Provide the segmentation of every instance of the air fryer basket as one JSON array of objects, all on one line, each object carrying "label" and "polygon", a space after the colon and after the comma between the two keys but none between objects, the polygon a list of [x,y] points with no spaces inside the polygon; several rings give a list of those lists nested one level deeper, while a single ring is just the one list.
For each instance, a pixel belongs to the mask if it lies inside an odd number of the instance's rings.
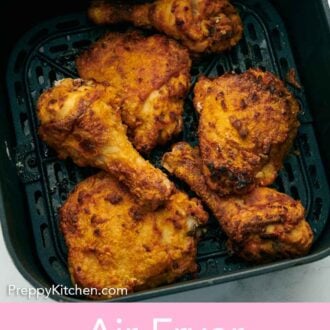
[{"label": "air fryer basket", "polygon": [[[76,56],[106,31],[114,28],[98,27],[89,22],[84,12],[54,18],[38,25],[27,33],[17,44],[10,59],[7,74],[7,87],[11,112],[11,117],[7,124],[13,128],[16,142],[13,150],[6,144],[6,151],[19,177],[26,204],[25,215],[32,232],[35,245],[35,250],[43,272],[50,282],[44,285],[51,283],[71,286],[66,260],[66,248],[58,224],[58,208],[65,201],[68,194],[78,182],[96,171],[92,169],[76,167],[70,160],[62,161],[56,158],[55,152],[47,147],[37,136],[38,121],[35,110],[37,100],[42,91],[52,86],[56,80],[66,77],[77,77],[74,61]],[[244,39],[227,54],[206,56],[192,67],[193,83],[199,75],[216,76],[229,71],[242,72],[251,67],[256,67],[273,72],[285,80],[289,69],[297,71],[284,26],[277,13],[267,1],[247,0],[236,2],[244,23]],[[302,110],[300,116],[301,126],[292,151],[286,160],[283,168],[275,185],[277,189],[301,200],[307,211],[306,215],[315,235],[315,240],[318,240],[328,221],[330,201],[329,189],[315,136],[312,117],[309,111],[303,90],[288,84],[288,87],[298,100]],[[136,300],[222,282],[279,269],[313,260],[313,250],[310,256],[293,260],[286,260],[264,266],[252,266],[226,253],[225,237],[214,218],[210,218],[208,232],[199,244],[198,251],[199,273],[193,277],[188,275],[172,285],[138,293],[112,300]],[[197,118],[193,109],[191,92],[186,102],[184,117],[184,131],[176,140],[185,140],[193,144],[197,143]],[[170,149],[170,145],[156,149],[149,158],[156,166],[160,166],[160,161],[162,154]],[[71,297],[54,297],[66,300],[76,300]],[[179,186],[183,184],[172,178]],[[11,180],[2,176],[1,180]]]}]

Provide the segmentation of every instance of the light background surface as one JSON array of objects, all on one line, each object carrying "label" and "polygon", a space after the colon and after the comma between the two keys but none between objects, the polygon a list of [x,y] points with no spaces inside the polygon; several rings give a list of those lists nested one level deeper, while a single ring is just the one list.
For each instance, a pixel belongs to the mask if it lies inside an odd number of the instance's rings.
[{"label": "light background surface", "polygon": [[[320,261],[305,265],[281,271],[246,279],[196,290],[184,292],[179,294],[165,296],[147,301],[181,302],[330,302],[330,256]],[[7,286],[13,283],[17,287],[32,287],[23,277],[16,268],[12,261],[6,248],[0,225],[0,302],[26,302],[31,301],[36,302],[35,299],[28,300],[26,297],[20,297],[8,296],[7,291]],[[38,302],[52,301],[43,299]]]}]

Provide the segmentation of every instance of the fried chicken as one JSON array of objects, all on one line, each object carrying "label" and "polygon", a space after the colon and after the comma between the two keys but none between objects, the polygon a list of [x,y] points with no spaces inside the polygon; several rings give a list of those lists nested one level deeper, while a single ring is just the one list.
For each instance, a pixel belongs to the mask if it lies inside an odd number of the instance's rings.
[{"label": "fried chicken", "polygon": [[242,36],[243,29],[242,22],[237,11],[229,1],[225,0],[159,0],[151,3],[134,5],[130,4],[117,4],[106,1],[94,1],[89,10],[89,16],[96,24],[112,24],[122,22],[132,22],[135,26],[147,28],[152,27],[165,34],[180,41],[194,53],[215,52],[222,52],[236,45]]},{"label": "fried chicken", "polygon": [[91,82],[85,82],[80,79],[63,79],[52,88],[44,92],[38,100],[37,113],[41,123],[39,134],[44,141],[58,152],[59,158],[71,157],[78,166],[93,166],[107,171],[124,183],[137,198],[137,201],[147,207],[154,209],[168,199],[172,192],[174,187],[163,172],[153,167],[149,162],[142,158],[129,141],[126,135],[126,128],[122,123],[119,110],[116,106],[117,101],[111,87]]},{"label": "fried chicken", "polygon": [[273,189],[264,187],[258,187],[245,195],[222,197],[210,190],[202,173],[202,161],[200,157],[198,148],[193,148],[188,144],[183,142],[175,145],[171,152],[165,154],[163,158],[163,166],[171,173],[188,184],[191,188],[210,208],[228,237],[228,247],[231,252],[236,254],[245,260],[257,263],[266,262],[282,258],[297,257],[307,254],[311,247],[313,239],[313,233],[304,216],[305,210],[300,202],[296,201],[286,194],[280,193]]},{"label": "fried chicken", "polygon": [[194,105],[200,116],[198,133],[201,155],[203,162],[203,173],[210,188],[221,195],[246,193],[256,186],[266,186],[273,183],[285,157],[289,151],[296,135],[299,124],[297,117],[299,110],[299,105],[292,94],[287,90],[283,82],[270,73],[255,69],[251,69],[241,74],[227,74],[214,79],[200,78],[195,87]]},{"label": "fried chicken", "polygon": [[102,295],[101,288],[127,288],[129,293],[169,283],[188,273],[193,273],[197,270],[196,253],[200,226],[206,223],[208,216],[197,199],[189,199],[185,193],[177,191],[173,194],[163,207],[156,211],[140,214],[136,206],[135,200],[125,187],[117,180],[105,172],[101,172],[78,184],[60,210],[60,223],[68,249],[68,263],[72,281],[81,287],[90,287],[99,289],[99,295],[90,298],[113,298],[111,294]]},{"label": "fried chicken", "polygon": [[182,118],[184,98],[190,86],[190,73],[191,61],[187,50],[175,41],[161,35],[143,36],[140,32],[134,31],[126,33],[108,33],[77,58],[76,63],[79,75],[84,79],[93,79],[99,82],[106,82],[113,86],[122,100],[121,111],[123,121],[128,127],[128,136],[137,150],[143,153],[147,153],[157,145],[163,145],[182,130]]}]

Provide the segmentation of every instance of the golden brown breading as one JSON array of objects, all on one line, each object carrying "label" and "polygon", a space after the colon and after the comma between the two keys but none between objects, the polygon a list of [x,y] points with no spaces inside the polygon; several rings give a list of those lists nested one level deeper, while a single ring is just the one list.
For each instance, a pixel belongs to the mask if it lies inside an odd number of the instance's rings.
[{"label": "golden brown breading", "polygon": [[115,106],[116,102],[112,88],[92,82],[84,82],[80,79],[65,79],[58,82],[56,86],[44,92],[38,100],[38,116],[41,123],[39,134],[42,139],[58,152],[59,158],[71,157],[78,166],[94,166],[109,172],[126,185],[134,195],[138,197],[138,201],[142,204],[153,209],[160,205],[172,194],[174,186],[168,179],[164,173],[152,166],[149,162],[142,158],[129,141],[126,135],[126,127],[122,124],[119,109]]},{"label": "golden brown breading", "polygon": [[110,83],[122,100],[121,111],[123,121],[128,127],[128,136],[138,151],[147,153],[157,145],[164,144],[181,131],[182,127],[183,99],[189,89],[190,83],[190,72],[191,61],[187,50],[173,40],[161,35],[154,35],[147,37],[136,31],[125,33],[109,33],[92,45],[90,49],[81,54],[76,61],[78,72],[81,78]]},{"label": "golden brown breading", "polygon": [[170,172],[187,183],[196,194],[205,202],[215,215],[228,238],[228,246],[229,250],[248,261],[260,263],[281,258],[296,257],[307,254],[311,247],[313,239],[313,232],[304,217],[304,208],[300,202],[294,200],[289,196],[266,187],[258,187],[247,194],[238,196],[221,197],[209,189],[202,174],[202,163],[198,148],[194,148],[183,142],[175,145],[171,152],[165,154],[163,160],[163,166]]},{"label": "golden brown breading", "polygon": [[242,36],[243,29],[242,22],[237,11],[228,0],[159,0],[148,4],[133,5],[131,4],[117,4],[106,1],[94,1],[89,10],[89,16],[96,24],[112,24],[120,22],[132,22],[135,26],[148,28],[153,27],[162,32],[180,41],[193,52],[197,53],[210,52],[222,52],[236,45]]},{"label": "golden brown breading", "polygon": [[194,106],[200,114],[199,129],[199,139],[201,155],[204,162],[203,173],[210,188],[222,195],[234,193],[246,193],[257,185],[266,186],[273,183],[285,157],[291,147],[299,126],[297,117],[299,110],[299,105],[291,93],[287,90],[282,81],[270,73],[255,69],[251,69],[243,74],[226,74],[220,77],[213,79],[202,77],[195,86]]},{"label": "golden brown breading", "polygon": [[[189,199],[185,193],[177,191],[173,194],[163,207],[154,212],[140,213],[132,196],[127,189],[109,174],[102,172],[79,183],[60,210],[61,226],[68,249],[68,263],[73,282],[81,287],[104,288],[127,288],[129,293],[173,282],[184,274],[191,273],[197,271],[196,256],[199,227],[207,222],[208,216],[197,199]],[[113,298],[110,294],[91,298]]]}]

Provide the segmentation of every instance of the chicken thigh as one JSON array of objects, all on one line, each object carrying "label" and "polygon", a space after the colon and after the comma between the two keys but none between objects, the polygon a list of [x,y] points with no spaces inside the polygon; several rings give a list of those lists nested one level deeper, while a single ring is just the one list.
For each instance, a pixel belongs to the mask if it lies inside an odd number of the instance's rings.
[{"label": "chicken thigh", "polygon": [[99,82],[109,83],[117,92],[121,99],[121,118],[128,128],[128,136],[137,150],[146,154],[152,150],[155,146],[164,144],[182,130],[182,118],[184,98],[189,89],[190,83],[190,72],[191,61],[187,50],[175,41],[160,35],[144,36],[136,31],[124,33],[109,33],[92,45],[90,49],[80,55],[76,61],[79,76],[84,79],[93,79]]},{"label": "chicken thigh", "polygon": [[197,247],[200,231],[199,227],[206,223],[208,216],[201,204],[196,198],[190,199],[184,192],[176,191],[162,208],[142,214],[137,211],[135,199],[120,182],[107,173],[102,172],[88,178],[77,185],[60,210],[60,223],[68,249],[68,263],[73,283],[81,287],[96,288],[99,292],[90,298],[99,299],[112,298],[121,294],[120,290],[114,293],[104,289],[124,288],[129,293],[170,283],[186,274],[196,272],[197,268],[196,259]]},{"label": "chicken thigh", "polygon": [[299,127],[298,114],[300,109],[299,104],[292,94],[288,91],[283,82],[271,73],[255,69],[251,69],[241,74],[226,74],[220,77],[212,79],[201,77],[194,88],[194,102],[195,108],[200,115],[198,132],[201,155],[203,162],[203,173],[210,188],[221,195],[246,193],[257,186],[266,186],[272,184],[276,178],[284,159],[291,147]]}]

